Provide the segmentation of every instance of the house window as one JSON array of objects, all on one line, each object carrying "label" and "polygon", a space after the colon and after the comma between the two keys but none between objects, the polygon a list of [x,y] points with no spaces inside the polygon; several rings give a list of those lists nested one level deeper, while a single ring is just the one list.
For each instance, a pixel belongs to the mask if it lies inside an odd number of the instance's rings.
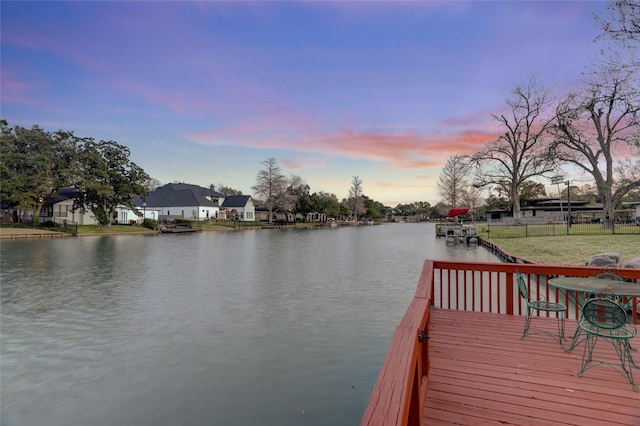
[{"label": "house window", "polygon": [[41,208],[40,217],[49,217],[53,216],[53,207],[51,206],[44,206]]},{"label": "house window", "polygon": [[68,210],[69,206],[65,205],[56,205],[58,212],[59,213],[53,215],[56,217],[66,217],[68,213]]}]

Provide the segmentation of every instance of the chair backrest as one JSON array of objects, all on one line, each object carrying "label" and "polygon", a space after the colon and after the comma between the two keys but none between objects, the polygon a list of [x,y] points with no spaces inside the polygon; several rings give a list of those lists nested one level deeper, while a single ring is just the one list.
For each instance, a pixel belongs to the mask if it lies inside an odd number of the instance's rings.
[{"label": "chair backrest", "polygon": [[623,281],[623,278],[619,274],[614,271],[610,270],[601,270],[595,277],[599,279],[608,279],[620,281]]},{"label": "chair backrest", "polygon": [[617,302],[608,298],[602,297],[604,298],[593,298],[586,301],[583,308],[583,318],[590,324],[595,327],[602,329],[612,330],[624,327],[627,322],[627,316],[624,308]]},{"label": "chair backrest", "polygon": [[523,298],[527,301],[529,300],[529,296],[528,287],[523,276],[522,275],[518,269],[515,273],[515,277],[517,282],[519,291],[522,298]]}]

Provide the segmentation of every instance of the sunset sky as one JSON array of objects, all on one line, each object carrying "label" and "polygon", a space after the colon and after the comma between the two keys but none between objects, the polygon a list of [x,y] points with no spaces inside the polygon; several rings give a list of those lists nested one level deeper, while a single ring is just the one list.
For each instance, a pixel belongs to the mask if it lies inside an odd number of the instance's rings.
[{"label": "sunset sky", "polygon": [[137,1],[17,2],[1,1],[1,117],[11,124],[30,128],[34,123],[49,131],[72,130],[78,136],[115,141],[131,148],[131,159],[164,184],[177,181],[201,185],[225,185],[249,194],[264,160],[274,157],[286,175],[302,176],[313,192],[332,192],[341,199],[347,196],[353,175],[361,178],[365,195],[388,206],[417,201],[439,202],[436,184],[442,166],[450,155],[475,153],[485,143],[496,138],[497,130],[491,113],[502,113],[509,93],[533,74],[548,87],[560,94],[580,84],[583,73],[598,51],[594,13],[607,17],[606,3],[590,1],[398,2],[339,1],[289,2],[155,2]]}]

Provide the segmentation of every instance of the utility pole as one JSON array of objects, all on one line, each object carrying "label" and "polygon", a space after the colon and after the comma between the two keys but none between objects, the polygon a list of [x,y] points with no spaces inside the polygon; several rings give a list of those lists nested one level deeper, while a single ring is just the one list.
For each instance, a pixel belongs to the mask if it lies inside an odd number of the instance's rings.
[{"label": "utility pole", "polygon": [[570,197],[570,181],[568,180],[566,181],[567,187],[567,192],[568,204],[567,202],[568,217],[567,228],[570,228],[571,226],[571,216]]},{"label": "utility pole", "polygon": [[[561,196],[559,187],[560,183],[564,183],[564,177],[560,175],[551,178],[551,182],[552,184],[556,184],[558,189],[558,193],[560,205],[561,219],[564,220],[564,216],[563,211]],[[568,230],[566,226],[565,229],[565,236],[568,235]]]}]

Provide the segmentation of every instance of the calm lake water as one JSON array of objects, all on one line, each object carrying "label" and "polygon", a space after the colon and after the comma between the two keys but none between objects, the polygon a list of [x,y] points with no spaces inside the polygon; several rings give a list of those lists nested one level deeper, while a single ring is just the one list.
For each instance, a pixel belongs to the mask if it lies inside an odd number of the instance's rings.
[{"label": "calm lake water", "polygon": [[1,425],[35,426],[294,425],[358,425],[391,337],[415,291],[424,258],[481,261],[499,261],[481,247],[448,244],[435,237],[434,224],[391,224],[387,225],[308,230],[270,230],[146,236],[117,236],[30,240],[3,240],[0,245],[1,321]]}]

